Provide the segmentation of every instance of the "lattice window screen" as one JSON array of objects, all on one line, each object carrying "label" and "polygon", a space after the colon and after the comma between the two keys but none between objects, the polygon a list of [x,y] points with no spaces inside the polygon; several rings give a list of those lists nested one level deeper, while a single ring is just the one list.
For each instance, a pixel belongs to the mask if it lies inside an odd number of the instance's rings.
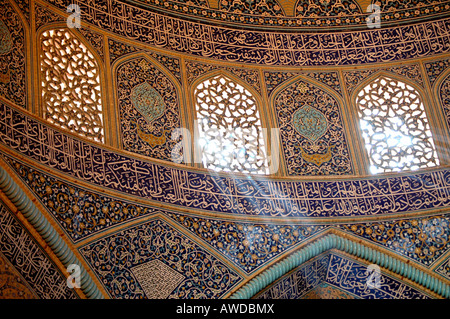
[{"label": "lattice window screen", "polygon": [[63,128],[69,129],[81,135],[99,142],[104,142],[104,135],[100,81],[98,65],[95,58],[88,48],[67,29],[47,30],[41,35],[41,80],[43,115],[45,119]]},{"label": "lattice window screen", "polygon": [[196,102],[197,122],[199,133],[199,143],[202,153],[202,161],[206,168],[218,171],[238,172],[260,174],[269,174],[263,131],[255,98],[247,89],[223,75],[217,75],[200,83],[195,89],[194,96]]},{"label": "lattice window screen", "polygon": [[420,95],[412,86],[391,78],[381,76],[362,89],[358,94],[356,102],[359,108],[359,116],[363,137],[370,161],[370,172],[374,174],[386,172],[393,172],[405,170],[412,170],[440,165],[435,148],[430,127]]}]

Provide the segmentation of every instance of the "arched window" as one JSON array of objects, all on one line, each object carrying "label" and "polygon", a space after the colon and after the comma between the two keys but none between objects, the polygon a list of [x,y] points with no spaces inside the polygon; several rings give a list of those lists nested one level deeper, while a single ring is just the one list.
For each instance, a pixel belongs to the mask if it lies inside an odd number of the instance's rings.
[{"label": "arched window", "polygon": [[362,89],[358,94],[356,101],[359,108],[359,121],[370,163],[370,172],[373,174],[387,172],[393,172],[405,170],[412,170],[440,165],[428,121],[420,94],[411,86],[398,80],[384,76],[380,76]]},{"label": "arched window", "polygon": [[203,165],[207,168],[218,171],[264,174],[268,174],[268,165],[261,121],[254,96],[245,88],[224,75],[217,75],[202,82],[195,88],[194,95],[196,107],[199,140],[195,142],[201,147]]},{"label": "arched window", "polygon": [[43,117],[47,120],[63,128],[69,129],[81,135],[99,142],[104,142],[104,136],[100,80],[98,64],[94,56],[84,44],[79,40],[67,29],[59,29],[44,31],[41,36],[41,54],[40,58]]}]

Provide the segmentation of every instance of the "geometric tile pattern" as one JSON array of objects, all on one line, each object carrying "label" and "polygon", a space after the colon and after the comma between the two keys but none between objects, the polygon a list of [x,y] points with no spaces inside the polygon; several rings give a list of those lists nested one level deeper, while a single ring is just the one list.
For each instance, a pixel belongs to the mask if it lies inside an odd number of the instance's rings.
[{"label": "geometric tile pattern", "polygon": [[[161,70],[148,60],[144,58],[135,58],[121,63],[116,72],[117,98],[120,115],[121,137],[123,148],[128,151],[154,158],[172,161],[172,152],[178,141],[171,140],[171,132],[175,129],[181,127],[179,99],[176,87],[170,78]],[[142,106],[149,110],[155,109],[159,112],[157,117],[147,118],[142,113]],[[141,94],[135,94],[138,89]],[[155,93],[158,99],[154,98]]]},{"label": "geometric tile pattern", "polygon": [[142,287],[148,299],[166,299],[170,294],[185,278],[185,277],[159,260],[155,259],[135,267],[131,268],[131,270],[138,282]]}]

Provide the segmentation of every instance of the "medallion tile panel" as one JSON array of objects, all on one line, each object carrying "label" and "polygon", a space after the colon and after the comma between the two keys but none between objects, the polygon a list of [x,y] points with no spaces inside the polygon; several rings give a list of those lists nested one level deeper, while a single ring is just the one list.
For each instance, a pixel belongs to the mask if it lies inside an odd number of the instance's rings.
[{"label": "medallion tile panel", "polygon": [[54,22],[65,22],[66,20],[63,16],[58,14],[53,11],[46,8],[46,7],[42,6],[37,3],[35,3],[35,27],[37,31],[40,27],[41,27]]},{"label": "medallion tile panel", "polygon": [[91,191],[66,182],[44,173],[29,166],[24,165],[10,158],[6,159],[17,173],[37,197],[43,205],[64,230],[70,239],[74,242],[78,242],[90,236],[101,232],[107,229],[140,217],[152,215],[161,212],[159,210],[124,201],[116,198],[105,196],[104,194]]},{"label": "medallion tile panel", "polygon": [[312,85],[305,81],[299,80],[279,92],[274,99],[274,105],[281,136],[281,148],[284,153],[288,174],[292,176],[333,175],[346,175],[353,174],[353,166],[346,140],[340,108],[336,99],[328,93],[317,87]]},{"label": "medallion tile panel", "polygon": [[29,24],[30,18],[30,0],[14,0],[17,5],[20,9],[22,13],[28,22]]},{"label": "medallion tile panel", "polygon": [[402,76],[422,86],[423,86],[423,79],[419,64],[413,64],[409,65],[399,66],[387,68],[382,68],[382,67],[374,69],[345,71],[343,72],[345,84],[348,90],[352,93],[356,86],[357,86],[365,80],[371,75],[379,71],[385,71]]},{"label": "medallion tile panel", "polygon": [[[228,0],[197,0],[188,2],[176,0],[167,1],[151,0],[125,0],[124,3],[134,6],[138,6],[150,10],[200,22],[208,22],[216,24],[231,25],[241,28],[276,29],[294,29],[307,30],[311,28],[322,29],[362,28],[370,14],[365,7],[361,7],[357,0],[341,0],[333,2],[320,0],[300,1],[287,1],[264,0],[250,1]],[[449,9],[448,1],[389,1],[384,3],[375,2],[380,5],[381,20],[384,25],[391,26],[397,21],[401,23],[408,23],[445,15],[445,11]],[[98,7],[103,8],[108,6],[108,1],[99,1]]]},{"label": "medallion tile panel", "polygon": [[179,99],[176,87],[166,75],[145,58],[136,58],[120,64],[116,72],[116,79],[122,143],[125,150],[158,159],[172,160],[172,151],[180,140],[172,140],[171,133],[174,129],[181,127]]}]

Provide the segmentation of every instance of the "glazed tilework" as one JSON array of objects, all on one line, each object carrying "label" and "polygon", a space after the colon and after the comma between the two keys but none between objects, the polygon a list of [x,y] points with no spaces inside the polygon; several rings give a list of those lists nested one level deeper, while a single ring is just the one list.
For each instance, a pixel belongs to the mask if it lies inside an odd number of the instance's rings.
[{"label": "glazed tilework", "polygon": [[207,73],[215,70],[219,70],[223,69],[235,75],[243,80],[247,83],[251,85],[258,93],[261,93],[261,90],[259,78],[259,72],[256,70],[252,70],[236,68],[228,67],[221,67],[220,65],[216,65],[201,63],[186,61],[186,70],[188,81],[190,84],[195,81],[198,77]]},{"label": "glazed tilework", "polygon": [[444,277],[449,280],[450,280],[450,258],[448,258],[442,262],[434,271],[438,274]]},{"label": "glazed tilework", "polygon": [[27,284],[21,277],[20,273],[12,266],[10,264],[8,260],[2,256],[0,252],[0,299],[35,299],[36,297],[31,289]]},{"label": "glazed tilework", "polygon": [[423,86],[423,80],[419,64],[413,64],[411,65],[399,66],[387,68],[381,68],[362,70],[351,71],[347,71],[343,72],[345,84],[348,90],[351,92],[361,83],[374,73],[380,71],[386,71],[395,74],[399,75],[412,81]]},{"label": "glazed tilework", "polygon": [[35,26],[37,30],[41,27],[54,22],[63,22],[67,20],[62,16],[57,14],[53,11],[49,10],[43,6],[42,6],[37,3],[35,3]]},{"label": "glazed tilework", "polygon": [[73,242],[77,242],[99,232],[117,225],[140,217],[152,215],[162,211],[138,205],[115,198],[109,197],[99,193],[84,189],[57,179],[27,166],[20,164],[12,159],[8,159],[9,163],[15,167],[16,171],[22,179],[26,183],[63,229]]},{"label": "glazed tilework", "polygon": [[327,273],[331,256],[329,252],[305,263],[272,283],[262,291],[255,296],[255,299],[298,299],[319,285],[322,284]]},{"label": "glazed tilework", "polygon": [[439,92],[439,96],[441,103],[442,110],[448,127],[450,130],[450,74],[445,78],[440,85]]},{"label": "glazed tilework", "polygon": [[5,0],[0,0],[0,95],[19,106],[27,108],[27,98],[26,94],[27,90],[26,71],[26,52],[25,31],[21,19],[9,2]]},{"label": "glazed tilework", "polygon": [[[346,140],[340,107],[336,99],[327,92],[303,80],[299,80],[278,92],[274,99],[274,104],[277,120],[277,125],[280,129],[281,141],[281,150],[284,154],[287,168],[287,174],[292,176],[313,175],[346,175],[353,174],[353,166]],[[321,135],[314,139],[304,133],[311,131],[308,127],[316,130],[322,126]],[[296,120],[297,116],[303,117]],[[319,116],[324,119],[319,121]],[[300,116],[299,112],[304,112]]]},{"label": "glazed tilework", "polygon": [[[160,12],[169,12],[173,15],[200,21],[208,20],[214,23],[244,27],[283,29],[290,28],[301,29],[320,28],[356,28],[364,26],[369,13],[366,13],[366,7],[361,7],[357,0],[342,0],[335,2],[319,0],[299,1],[293,1],[289,3],[272,0],[242,1],[238,0],[197,0],[188,2],[177,0],[166,1],[154,0],[145,0],[129,1],[123,1],[132,5],[139,5]],[[448,1],[407,1],[386,1],[381,3],[381,22],[389,27],[394,21],[411,22],[430,17],[442,15],[449,8]],[[105,0],[101,4],[105,5]]]},{"label": "glazed tilework", "polygon": [[[450,51],[450,44],[449,20],[444,20],[388,28],[372,29],[353,32],[349,31],[330,33],[282,33],[231,29],[181,20],[136,7],[123,5],[115,0],[103,0],[94,2],[75,1],[80,7],[83,20],[98,27],[111,30],[117,34],[152,46],[182,53],[239,63],[252,63],[260,65],[289,65],[294,66],[335,65],[350,65],[392,61],[430,56]],[[47,2],[65,10],[72,0],[48,0]]]},{"label": "glazed tilework", "polygon": [[442,60],[434,61],[427,63],[423,64],[425,65],[427,75],[431,85],[433,86],[434,85],[436,80],[441,74],[447,70],[450,64],[450,59],[444,59]]},{"label": "glazed tilework", "polygon": [[187,216],[169,212],[166,214],[184,227],[212,246],[229,260],[246,272],[251,273],[263,265],[273,260],[278,256],[291,249],[306,239],[327,228],[327,226],[319,225],[305,225],[285,224],[279,225],[268,223],[246,223],[231,221],[227,221]]},{"label": "glazed tilework", "polygon": [[120,298],[139,299],[148,298],[141,284],[130,269],[149,262],[153,260],[157,260],[177,273],[181,274],[185,277],[167,297],[169,299],[212,299],[219,298],[241,281],[240,275],[197,244],[171,226],[166,222],[158,219],[134,226],[103,237],[80,248],[80,252],[91,267],[112,298]]},{"label": "glazed tilework", "polygon": [[408,175],[334,181],[274,181],[257,178],[252,179],[233,177],[224,177],[203,173],[190,172],[157,164],[152,164],[129,156],[116,154],[110,151],[69,136],[28,117],[16,109],[0,102],[0,143],[21,154],[50,168],[78,179],[115,191],[184,207],[219,212],[260,216],[299,217],[326,217],[387,215],[448,207],[450,202],[450,172],[446,169],[439,169],[432,171]]},{"label": "glazed tilework", "polygon": [[30,19],[30,0],[14,0],[17,5],[20,9],[22,13],[29,23]]},{"label": "glazed tilework", "polygon": [[[324,225],[282,224],[242,222],[201,217],[196,217],[136,204],[84,189],[55,178],[11,159],[6,158],[10,164],[74,242],[82,240],[111,228],[142,217],[162,214],[171,218],[183,228],[188,230],[244,271],[250,273],[256,270],[315,234],[328,228]],[[430,267],[442,256],[450,250],[450,215],[439,215],[431,217],[422,217],[389,221],[335,225],[340,229],[364,238],[424,265]]]},{"label": "glazed tilework", "polygon": [[[117,98],[120,115],[121,137],[122,143],[125,150],[154,158],[168,160],[172,160],[172,151],[180,140],[172,140],[171,133],[174,129],[181,127],[179,98],[176,87],[168,77],[148,60],[144,58],[135,58],[121,63],[117,69],[116,74]],[[157,117],[146,118],[146,114],[142,114],[142,109],[138,109],[138,104],[146,103],[145,108],[150,112],[158,107],[161,111]],[[152,90],[151,92],[146,89],[140,95],[136,95],[138,89],[145,85]],[[156,105],[158,101],[152,96],[145,96],[152,94],[157,94],[161,101],[160,105]]]},{"label": "glazed tilework", "polygon": [[338,253],[327,253],[302,265],[293,271],[273,283],[255,298],[262,299],[299,299],[307,297],[309,292],[324,285],[330,286],[342,292],[347,296],[349,295],[359,299],[430,299],[430,296],[426,295],[418,290],[381,272],[380,281],[380,287],[376,289],[367,286],[367,282],[369,275],[367,271],[367,266],[352,259],[347,258]]},{"label": "glazed tilework", "polygon": [[390,249],[397,253],[429,267],[438,259],[443,255],[450,250],[450,215],[441,215],[429,217],[389,221],[342,225],[341,229],[357,235]]},{"label": "glazed tilework", "polygon": [[284,82],[296,76],[301,75],[307,76],[312,78],[332,88],[338,93],[342,95],[341,85],[338,72],[333,71],[329,72],[297,72],[275,71],[264,71],[264,78],[267,90],[268,95],[270,96],[274,90],[278,87]]},{"label": "glazed tilework", "polygon": [[0,252],[2,256],[8,260],[38,297],[42,299],[74,299],[79,298],[73,290],[68,288],[65,276],[60,271],[53,263],[39,245],[23,226],[9,210],[4,202],[0,201]]},{"label": "glazed tilework", "polygon": [[145,54],[159,62],[159,63],[165,67],[167,71],[171,73],[178,81],[180,83],[182,82],[182,78],[180,60],[177,58],[166,55],[160,54],[142,49],[116,40],[111,38],[108,39],[110,59],[111,64],[121,57],[125,55],[130,54],[137,52],[145,52]]}]

